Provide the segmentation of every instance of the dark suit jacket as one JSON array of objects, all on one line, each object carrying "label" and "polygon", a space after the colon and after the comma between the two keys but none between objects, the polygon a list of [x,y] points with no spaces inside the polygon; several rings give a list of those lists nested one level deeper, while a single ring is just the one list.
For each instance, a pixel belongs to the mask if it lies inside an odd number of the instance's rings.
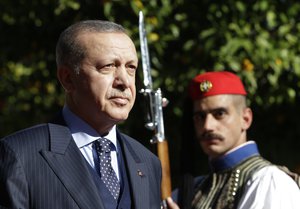
[{"label": "dark suit jacket", "polygon": [[[51,123],[40,125],[23,130],[0,140],[0,208],[37,209],[104,209],[103,202],[96,187],[92,176],[89,170],[87,162],[76,145],[69,130],[65,125]],[[161,166],[157,157],[135,140],[125,135],[118,132],[118,139],[123,151],[133,199],[133,205],[135,209],[160,209],[160,196]]]}]

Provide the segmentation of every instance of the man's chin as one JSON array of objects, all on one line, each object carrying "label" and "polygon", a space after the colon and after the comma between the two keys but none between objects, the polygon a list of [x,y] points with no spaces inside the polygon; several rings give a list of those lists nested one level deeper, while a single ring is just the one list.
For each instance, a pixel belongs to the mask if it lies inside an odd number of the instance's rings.
[{"label": "man's chin", "polygon": [[218,151],[220,147],[219,146],[219,142],[221,141],[217,140],[204,140],[206,141],[202,141],[201,144],[202,148],[207,151],[205,152],[208,153],[213,153],[218,152]]},{"label": "man's chin", "polygon": [[117,123],[120,123],[124,121],[128,118],[128,112],[127,114],[125,113],[112,113],[114,114],[110,114],[110,118]]},{"label": "man's chin", "polygon": [[205,147],[204,151],[209,157],[213,159],[216,158],[217,158],[223,155],[224,153],[216,146],[212,146],[208,147]]}]

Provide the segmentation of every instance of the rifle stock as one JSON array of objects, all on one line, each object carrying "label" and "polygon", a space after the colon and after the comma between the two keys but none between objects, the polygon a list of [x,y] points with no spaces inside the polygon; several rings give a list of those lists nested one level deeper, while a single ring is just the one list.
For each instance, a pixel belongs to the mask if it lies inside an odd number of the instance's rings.
[{"label": "rifle stock", "polygon": [[167,140],[163,140],[165,141],[159,142],[157,144],[157,153],[162,165],[162,175],[161,192],[162,200],[165,200],[166,198],[171,196],[171,187],[170,168],[169,157],[168,144]]}]

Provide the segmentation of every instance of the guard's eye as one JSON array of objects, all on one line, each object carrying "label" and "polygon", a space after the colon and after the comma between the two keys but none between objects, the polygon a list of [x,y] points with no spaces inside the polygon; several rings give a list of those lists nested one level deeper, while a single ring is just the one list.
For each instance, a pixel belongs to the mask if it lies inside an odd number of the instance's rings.
[{"label": "guard's eye", "polygon": [[195,112],[193,115],[193,119],[195,122],[199,122],[205,120],[206,114],[203,112]]},{"label": "guard's eye", "polygon": [[214,118],[219,119],[225,118],[224,117],[227,113],[227,111],[225,109],[221,108],[220,109],[214,110],[213,113]]}]

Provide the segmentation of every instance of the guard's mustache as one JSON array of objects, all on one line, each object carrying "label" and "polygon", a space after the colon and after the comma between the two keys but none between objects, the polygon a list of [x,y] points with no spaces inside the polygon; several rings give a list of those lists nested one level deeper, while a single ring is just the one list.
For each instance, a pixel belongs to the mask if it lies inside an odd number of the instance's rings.
[{"label": "guard's mustache", "polygon": [[224,140],[224,137],[222,135],[214,133],[206,132],[201,135],[201,139],[204,140],[217,139]]}]

